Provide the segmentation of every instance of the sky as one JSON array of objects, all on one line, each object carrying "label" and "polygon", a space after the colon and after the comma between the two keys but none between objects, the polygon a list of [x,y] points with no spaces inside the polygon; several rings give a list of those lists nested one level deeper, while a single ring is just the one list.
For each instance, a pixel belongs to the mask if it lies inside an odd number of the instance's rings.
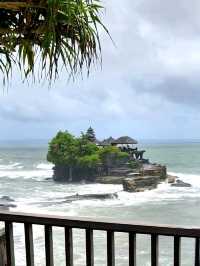
[{"label": "sky", "polygon": [[122,135],[128,135],[138,139],[200,139],[200,0],[170,0],[166,1],[158,0],[104,0],[105,10],[102,17],[111,34],[115,44],[102,31],[101,35],[103,62],[102,67],[94,67],[89,77],[77,78],[76,82],[68,81],[67,73],[62,72],[59,79],[49,88],[47,84],[22,83],[19,72],[13,73],[12,81],[7,91],[2,87],[0,91],[0,140],[49,139],[55,135],[58,130],[67,130],[76,135],[85,130],[91,125],[95,129],[97,138],[101,139],[108,136],[118,137]]}]

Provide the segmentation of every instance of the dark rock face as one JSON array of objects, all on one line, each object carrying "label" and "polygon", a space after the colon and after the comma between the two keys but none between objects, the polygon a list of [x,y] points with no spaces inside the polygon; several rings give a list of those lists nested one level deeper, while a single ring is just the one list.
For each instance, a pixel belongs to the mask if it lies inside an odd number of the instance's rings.
[{"label": "dark rock face", "polygon": [[124,176],[105,176],[101,177],[97,177],[96,180],[97,183],[106,184],[122,184],[124,179]]},{"label": "dark rock face", "polygon": [[119,176],[121,175],[116,176],[112,175],[113,176],[105,176],[96,178],[96,182],[98,183],[107,184],[123,184],[123,180],[126,178],[130,177],[131,178],[135,177],[140,176],[139,173],[131,172],[129,172],[125,175]]},{"label": "dark rock face", "polygon": [[144,164],[140,171],[141,176],[153,176],[160,177],[158,178],[162,181],[166,179],[167,177],[167,171],[166,166],[164,166],[157,164]]},{"label": "dark rock face", "polygon": [[100,168],[102,167],[98,167],[95,169],[89,169],[74,167],[72,168],[65,165],[57,165],[53,167],[54,172],[53,177],[54,181],[63,182],[78,182],[83,181],[94,182],[96,177],[105,175],[104,169]]},{"label": "dark rock face", "polygon": [[177,183],[171,184],[171,186],[176,187],[192,187],[191,184],[183,182],[184,181],[178,180],[175,182]]},{"label": "dark rock face", "polygon": [[95,201],[95,199],[99,200],[114,199],[118,197],[117,193],[106,193],[104,194],[85,194],[79,195],[81,194],[77,194],[70,196],[68,196],[64,199],[66,199],[65,202],[68,203],[75,201],[84,200],[89,200],[94,199]]},{"label": "dark rock face", "polygon": [[123,189],[128,192],[139,192],[147,190],[149,190],[157,188],[158,184],[163,181],[167,180],[167,174],[166,167],[161,165],[155,164],[143,164],[139,172],[139,175],[135,174],[133,177],[125,178],[123,181]]},{"label": "dark rock face", "polygon": [[160,180],[160,177],[158,176],[137,176],[139,177],[131,178],[125,178],[123,181],[123,189],[128,192],[141,192],[147,190],[155,189],[157,186]]},{"label": "dark rock face", "polygon": [[[166,167],[158,164],[140,163],[139,167],[135,169],[132,169],[126,164],[115,166],[109,168],[109,175],[107,170],[103,169],[102,165],[94,169],[87,170],[83,168],[76,168],[70,169],[69,167],[60,165],[54,167],[54,174],[53,178],[55,181],[66,182],[77,182],[84,181],[101,183],[108,184],[123,184],[123,190],[130,192],[137,192],[146,190],[155,189],[159,183],[165,181],[167,178],[167,174]],[[78,196],[74,199],[74,195],[72,199],[77,200]],[[172,177],[170,181],[172,184]],[[71,198],[67,200],[72,200]]]},{"label": "dark rock face", "polygon": [[10,208],[12,208],[16,207],[16,204],[13,204],[14,200],[11,198],[7,196],[2,196],[0,199],[0,209],[7,210]]}]

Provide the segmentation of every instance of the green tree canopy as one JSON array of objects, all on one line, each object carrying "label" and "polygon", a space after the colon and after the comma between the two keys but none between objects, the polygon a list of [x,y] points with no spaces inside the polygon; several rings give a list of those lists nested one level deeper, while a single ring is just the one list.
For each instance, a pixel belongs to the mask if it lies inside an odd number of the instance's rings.
[{"label": "green tree canopy", "polygon": [[99,150],[99,156],[102,163],[107,167],[109,167],[116,164],[119,160],[121,160],[125,159],[129,157],[128,153],[125,152],[121,152],[119,148],[115,146],[107,146]]},{"label": "green tree canopy", "polygon": [[76,165],[78,158],[78,142],[76,138],[72,135],[66,131],[66,132],[59,131],[57,134],[51,141],[49,144],[49,148],[47,156],[47,160],[55,164],[62,165],[68,165],[72,166]]},{"label": "green tree canopy", "polygon": [[23,0],[19,1],[13,0],[8,1],[0,0],[0,70],[3,74],[5,79],[10,77],[14,66],[18,67],[25,78],[31,75],[35,78],[48,80],[50,81],[56,79],[60,70],[64,67],[72,77],[76,74],[82,72],[85,67],[89,74],[89,71],[92,63],[98,60],[101,62],[101,47],[98,30],[100,25],[108,33],[100,18],[102,7],[99,0],[33,0],[27,1]]},{"label": "green tree canopy", "polygon": [[60,131],[50,142],[47,157],[48,161],[58,165],[67,165],[71,167],[75,166],[80,167],[91,168],[95,167],[100,163],[108,167],[113,164],[122,159],[128,158],[128,154],[120,151],[120,149],[116,147],[110,146],[99,148],[95,144],[88,140],[87,136],[83,134],[77,138],[72,135],[67,131],[63,132]]}]

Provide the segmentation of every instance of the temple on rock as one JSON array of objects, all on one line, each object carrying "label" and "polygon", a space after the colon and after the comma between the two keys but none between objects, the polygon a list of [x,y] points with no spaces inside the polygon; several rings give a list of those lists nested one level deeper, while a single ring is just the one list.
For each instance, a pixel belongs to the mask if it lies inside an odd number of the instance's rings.
[{"label": "temple on rock", "polygon": [[165,166],[151,162],[147,159],[143,158],[145,151],[138,148],[138,141],[128,136],[122,136],[118,138],[109,137],[109,138],[102,140],[98,140],[92,127],[89,127],[85,133],[82,132],[79,137],[75,137],[67,131],[59,131],[54,138],[50,142],[47,157],[48,161],[54,164],[53,171],[53,180],[60,182],[94,182],[108,184],[122,184],[125,191],[133,192],[137,192],[156,188],[160,182],[165,182],[167,179],[167,170]]},{"label": "temple on rock", "polygon": [[137,149],[136,144],[138,144],[138,141],[128,136],[122,136],[116,139],[115,139],[111,136],[108,138],[101,141],[96,138],[94,130],[93,131],[92,127],[89,127],[86,133],[86,135],[90,141],[94,143],[98,146],[100,147],[113,146],[117,146],[121,151],[126,152],[135,160],[139,160],[143,162],[148,162],[148,160],[143,158],[143,156],[145,152],[145,150],[138,150],[138,147]]}]

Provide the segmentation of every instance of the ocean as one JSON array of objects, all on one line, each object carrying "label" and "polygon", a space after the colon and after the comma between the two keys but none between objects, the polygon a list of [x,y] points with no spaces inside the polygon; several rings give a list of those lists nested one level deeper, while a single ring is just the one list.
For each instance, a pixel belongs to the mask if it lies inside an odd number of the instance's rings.
[{"label": "ocean", "polygon": [[[49,179],[52,175],[52,165],[46,161],[47,145],[35,143],[30,144],[24,143],[13,144],[0,144],[0,197],[4,196],[8,196],[14,199],[17,207],[10,210],[17,211],[39,213],[45,213],[72,216],[97,217],[107,217],[138,222],[200,227],[200,143],[191,142],[177,143],[173,142],[163,143],[144,143],[139,146],[146,150],[145,157],[151,161],[167,165],[168,173],[176,175],[182,180],[191,184],[192,188],[175,188],[166,183],[160,184],[158,188],[154,190],[138,193],[134,193],[122,192],[122,185],[82,184],[66,184],[56,183]],[[116,241],[116,265],[120,266],[124,266],[128,265],[128,234],[116,233],[115,237]],[[137,265],[146,266],[150,265],[150,236],[137,235]],[[95,265],[102,266],[106,265],[106,238],[105,232],[94,232],[95,257]],[[25,265],[25,258],[23,226],[16,223],[14,229],[16,261],[16,265],[22,266]],[[85,257],[84,248],[85,246],[83,230],[74,229],[74,250],[75,266],[81,266],[85,265]],[[159,265],[166,266],[173,265],[173,239],[169,237],[160,237],[160,244],[161,250]],[[35,257],[36,265],[41,266],[45,265],[44,256],[44,232],[42,226],[34,226],[35,252]],[[76,194],[105,193],[112,193],[117,192],[118,198],[105,200],[82,200],[69,203],[65,203],[65,197]],[[55,265],[64,266],[64,238],[63,229],[58,228],[54,228]],[[182,239],[182,265],[187,266],[194,265],[194,240],[188,239]]]}]

